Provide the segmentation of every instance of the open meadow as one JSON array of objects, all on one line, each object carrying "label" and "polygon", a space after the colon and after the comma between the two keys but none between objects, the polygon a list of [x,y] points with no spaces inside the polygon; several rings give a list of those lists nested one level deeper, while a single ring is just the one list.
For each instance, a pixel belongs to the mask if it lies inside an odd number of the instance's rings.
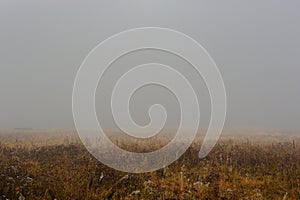
[{"label": "open meadow", "polygon": [[[114,170],[97,161],[84,147],[77,136],[75,131],[67,130],[35,130],[15,129],[13,130],[2,130],[0,136],[0,199],[17,199],[21,200],[30,199],[90,199],[214,199],[300,199],[300,133],[295,131],[233,130],[225,130],[220,140],[211,153],[204,159],[199,159],[198,154],[202,137],[197,138],[195,142],[181,158],[169,166],[154,172],[138,174],[130,174]],[[114,140],[121,146],[126,143],[123,139],[118,138]],[[131,145],[135,149],[139,149],[138,145]]]}]

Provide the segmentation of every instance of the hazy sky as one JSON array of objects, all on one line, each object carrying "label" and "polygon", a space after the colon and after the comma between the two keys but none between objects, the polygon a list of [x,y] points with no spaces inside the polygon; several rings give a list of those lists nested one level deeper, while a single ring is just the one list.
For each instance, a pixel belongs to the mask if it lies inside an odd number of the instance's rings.
[{"label": "hazy sky", "polygon": [[300,58],[300,0],[284,1],[273,0],[265,1],[185,1],[163,0],[109,1],[29,1],[0,0],[0,128],[27,127],[47,128],[66,127],[74,128],[71,102],[73,82],[77,71],[82,61],[92,48],[108,37],[121,31],[132,28],[148,26],[164,27],[174,29],[190,35],[205,47],[218,66],[222,74],[227,91],[228,107],[226,126],[231,127],[299,128],[300,128]]}]

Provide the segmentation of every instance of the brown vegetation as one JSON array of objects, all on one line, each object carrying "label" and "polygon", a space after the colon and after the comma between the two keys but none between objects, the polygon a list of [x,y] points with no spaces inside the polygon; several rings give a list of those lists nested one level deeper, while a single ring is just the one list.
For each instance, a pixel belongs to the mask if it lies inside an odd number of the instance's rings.
[{"label": "brown vegetation", "polygon": [[129,174],[117,171],[105,166],[91,156],[81,144],[77,137],[60,132],[50,136],[36,137],[29,134],[0,134],[0,199],[115,199],[300,199],[300,147],[296,144],[300,144],[297,134],[286,133],[288,135],[255,134],[250,137],[244,136],[224,136],[207,158],[201,160],[197,157],[200,145],[196,143],[177,161],[165,168],[155,172],[140,174]]}]

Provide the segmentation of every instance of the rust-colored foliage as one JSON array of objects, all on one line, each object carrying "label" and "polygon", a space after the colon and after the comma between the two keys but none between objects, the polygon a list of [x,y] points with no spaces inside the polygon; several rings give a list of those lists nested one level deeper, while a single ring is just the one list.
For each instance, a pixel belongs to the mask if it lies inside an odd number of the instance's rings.
[{"label": "rust-colored foliage", "polygon": [[0,199],[86,199],[90,200],[95,199],[300,199],[300,155],[299,140],[293,138],[281,142],[273,139],[268,141],[255,138],[249,140],[245,137],[234,137],[222,138],[207,158],[201,160],[197,157],[200,144],[196,143],[178,160],[168,167],[155,172],[140,174],[128,174],[114,170],[103,165],[91,156],[75,136],[62,136],[58,134],[54,137],[47,137],[36,140],[27,136],[23,141],[21,135],[18,140],[14,140],[7,136],[3,136],[0,145]]}]

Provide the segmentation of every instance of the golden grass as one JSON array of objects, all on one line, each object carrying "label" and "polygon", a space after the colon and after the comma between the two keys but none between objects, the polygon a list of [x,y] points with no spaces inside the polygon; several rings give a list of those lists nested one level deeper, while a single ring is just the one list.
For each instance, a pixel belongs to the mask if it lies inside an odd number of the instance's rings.
[{"label": "golden grass", "polygon": [[[195,142],[181,158],[169,166],[155,172],[139,174],[129,174],[117,171],[105,166],[91,156],[83,146],[73,131],[62,130],[58,131],[34,131],[30,130],[24,131],[17,130],[7,134],[0,134],[0,199],[125,199],[300,199],[300,135],[296,132],[283,133],[277,132],[263,132],[253,131],[245,132],[225,131],[225,133],[208,157],[201,160],[197,157],[201,142],[201,136]],[[131,147],[127,142],[120,138],[115,138],[115,142]],[[138,144],[132,149],[139,149]],[[141,151],[146,150],[141,147]]]}]

